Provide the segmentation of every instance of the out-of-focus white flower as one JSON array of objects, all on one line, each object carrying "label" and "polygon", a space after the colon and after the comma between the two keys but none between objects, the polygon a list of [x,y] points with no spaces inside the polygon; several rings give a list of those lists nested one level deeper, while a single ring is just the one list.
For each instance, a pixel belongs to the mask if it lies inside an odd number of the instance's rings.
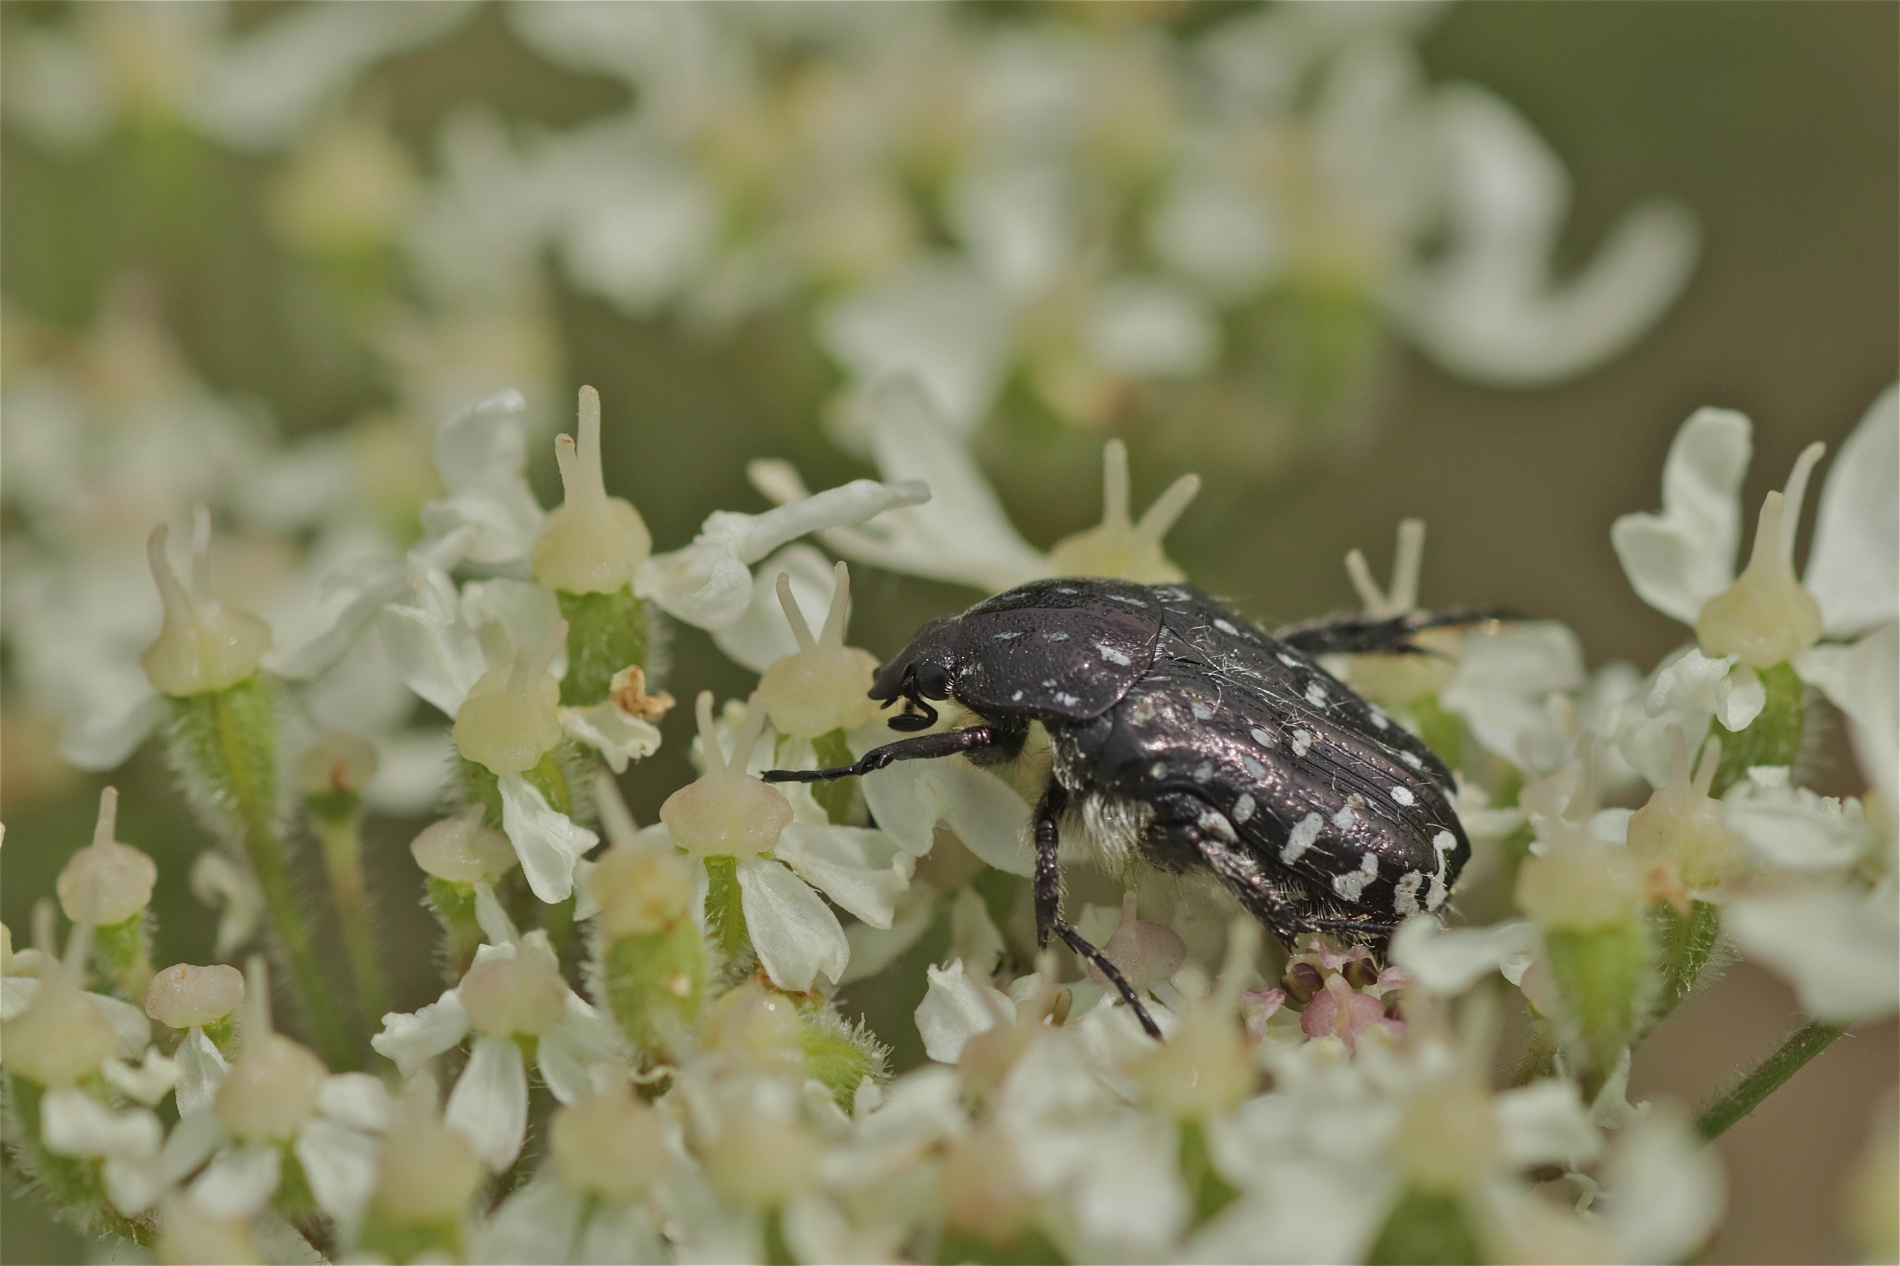
[{"label": "out-of-focus white flower", "polygon": [[1823,644],[1808,649],[1795,661],[1795,670],[1847,716],[1850,738],[1863,771],[1880,794],[1891,829],[1900,799],[1900,684],[1895,683],[1900,663],[1900,625],[1888,622],[1849,646]]},{"label": "out-of-focus white flower", "polygon": [[485,885],[477,889],[490,942],[478,948],[473,965],[458,986],[416,1013],[390,1013],[371,1044],[410,1077],[423,1062],[456,1046],[473,1031],[476,1036],[468,1064],[449,1096],[444,1123],[466,1137],[480,1158],[497,1172],[507,1169],[519,1154],[526,1129],[528,1089],[521,1040],[530,1039],[538,1069],[558,1101],[571,1104],[592,1093],[591,1069],[604,1061],[627,1056],[625,1041],[614,1024],[566,986],[544,932],[536,930],[517,940]]},{"label": "out-of-focus white flower", "polygon": [[220,908],[213,954],[220,958],[228,958],[254,935],[263,912],[264,898],[254,876],[219,850],[211,849],[200,854],[192,866],[190,885],[194,896],[203,904]]},{"label": "out-of-focus white flower", "polygon": [[1531,771],[1549,770],[1564,760],[1575,744],[1565,714],[1556,704],[1586,683],[1581,647],[1568,627],[1552,621],[1511,622],[1494,629],[1466,632],[1460,643],[1460,660],[1455,674],[1439,693],[1444,707],[1462,716],[1480,741],[1492,751]]},{"label": "out-of-focus white flower", "polygon": [[1680,1111],[1657,1110],[1622,1131],[1607,1162],[1596,1207],[1630,1261],[1679,1261],[1696,1251],[1715,1230],[1724,1209],[1726,1187],[1719,1161]]},{"label": "out-of-focus white flower", "polygon": [[1123,376],[1190,379],[1203,375],[1213,367],[1221,351],[1221,331],[1215,317],[1198,296],[1184,288],[1151,278],[1125,277],[1104,288],[1087,319],[1083,339],[1090,356],[1103,368]]},{"label": "out-of-focus white flower", "polygon": [[422,525],[431,538],[445,539],[464,526],[475,529],[464,554],[469,562],[504,566],[527,558],[547,519],[523,474],[526,463],[525,400],[519,391],[505,391],[468,405],[450,416],[435,433],[433,460],[449,495],[422,508]]},{"label": "out-of-focus white flower", "polygon": [[1459,995],[1491,971],[1500,971],[1515,985],[1537,956],[1542,940],[1535,924],[1525,920],[1511,921],[1484,928],[1440,929],[1430,916],[1418,916],[1402,925],[1392,939],[1391,962],[1404,969],[1410,979],[1429,992],[1447,997]]},{"label": "out-of-focus white flower", "polygon": [[1738,781],[1723,798],[1723,817],[1763,866],[1776,869],[1811,872],[1845,870],[1869,850],[1874,838],[1858,800],[1819,796],[1810,790],[1790,785],[1786,767],[1752,767],[1746,780]]},{"label": "out-of-focus white flower", "polygon": [[1892,1013],[1900,1003],[1900,914],[1892,876],[1865,893],[1837,883],[1813,882],[1785,889],[1737,897],[1725,906],[1723,927],[1747,956],[1767,965],[1793,982],[1805,1012],[1825,1022],[1848,1023]]}]

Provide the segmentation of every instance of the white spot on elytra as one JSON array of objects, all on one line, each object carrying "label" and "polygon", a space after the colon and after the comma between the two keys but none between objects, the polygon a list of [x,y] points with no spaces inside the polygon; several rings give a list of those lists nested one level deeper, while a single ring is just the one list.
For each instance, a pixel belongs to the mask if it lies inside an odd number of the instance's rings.
[{"label": "white spot on elytra", "polygon": [[1363,855],[1359,870],[1333,877],[1332,886],[1338,895],[1347,901],[1357,901],[1367,885],[1378,875],[1378,860],[1375,854],[1368,852]]},{"label": "white spot on elytra", "polygon": [[1401,806],[1413,806],[1416,802],[1416,797],[1410,790],[1402,786],[1394,786],[1391,790],[1392,799]]},{"label": "white spot on elytra", "polygon": [[1210,762],[1203,761],[1194,770],[1192,776],[1195,781],[1203,783],[1210,781],[1214,774],[1214,769]]},{"label": "white spot on elytra", "polygon": [[1285,864],[1290,864],[1311,847],[1318,837],[1324,821],[1319,813],[1313,812],[1307,814],[1290,832],[1287,841],[1280,854],[1280,860]]},{"label": "white spot on elytra", "polygon": [[1272,747],[1275,741],[1273,736],[1266,730],[1259,728],[1252,728],[1249,735],[1258,743],[1265,747]]},{"label": "white spot on elytra", "polygon": [[1080,698],[1074,695],[1062,692],[1056,692],[1054,696],[1057,702],[1065,706],[1074,706],[1080,703]]},{"label": "white spot on elytra", "polygon": [[1022,636],[1022,631],[1007,631],[998,633],[993,635],[993,640],[1006,641],[1014,639]]},{"label": "white spot on elytra", "polygon": [[1450,853],[1455,849],[1457,842],[1455,837],[1450,831],[1440,831],[1433,836],[1432,844],[1437,857],[1437,862],[1425,904],[1427,909],[1435,912],[1442,906],[1448,894],[1446,879]]},{"label": "white spot on elytra", "polygon": [[1155,762],[1150,766],[1149,773],[1150,777],[1156,780],[1163,780],[1167,775],[1167,768],[1165,764],[1161,762]]},{"label": "white spot on elytra", "polygon": [[1374,726],[1382,731],[1389,728],[1390,721],[1380,709],[1373,707],[1370,711],[1370,718]]},{"label": "white spot on elytra", "polygon": [[1024,698],[1024,693],[1021,689],[1013,692],[1012,696],[1012,701],[1020,701]]},{"label": "white spot on elytra", "polygon": [[1236,801],[1232,810],[1232,817],[1234,821],[1244,823],[1250,819],[1255,810],[1255,802],[1251,795],[1243,793]]},{"label": "white spot on elytra", "polygon": [[1056,587],[1053,591],[1057,593],[1068,595],[1072,595],[1078,592],[1075,588],[1063,586],[1061,587]]},{"label": "white spot on elytra", "polygon": [[1214,710],[1210,705],[1198,700],[1191,702],[1191,711],[1196,718],[1204,721],[1212,719],[1215,714]]},{"label": "white spot on elytra", "polygon": [[1303,757],[1311,747],[1313,740],[1313,735],[1305,729],[1296,729],[1292,734],[1291,738],[1292,746],[1296,756]]},{"label": "white spot on elytra", "polygon": [[1363,806],[1363,800],[1355,794],[1348,797],[1347,801],[1331,819],[1332,825],[1340,831],[1348,831],[1357,821],[1357,810]]},{"label": "white spot on elytra", "polygon": [[1096,650],[1108,661],[1119,666],[1128,666],[1132,664],[1132,658],[1125,653],[1102,642],[1093,643]]},{"label": "white spot on elytra", "polygon": [[1054,688],[1057,684],[1056,679],[1044,679],[1040,684],[1045,688]]},{"label": "white spot on elytra", "polygon": [[1257,780],[1264,778],[1266,771],[1264,766],[1259,762],[1248,756],[1242,756],[1243,767],[1250,777]]},{"label": "white spot on elytra", "polygon": [[1310,683],[1306,689],[1305,696],[1308,701],[1316,706],[1324,706],[1327,701],[1327,695],[1323,688],[1317,683]]},{"label": "white spot on elytra", "polygon": [[1145,609],[1147,605],[1145,602],[1127,596],[1112,594],[1106,595],[1109,600],[1111,600],[1119,602],[1139,608]]},{"label": "white spot on elytra", "polygon": [[1238,837],[1226,816],[1214,810],[1208,810],[1200,813],[1197,823],[1200,828],[1219,839],[1230,843],[1237,842]]},{"label": "white spot on elytra", "polygon": [[1301,667],[1300,661],[1290,655],[1283,653],[1276,655],[1281,663],[1288,667],[1295,668]]},{"label": "white spot on elytra", "polygon": [[1042,635],[1047,641],[1056,642],[1064,641],[1068,640],[1069,636],[1068,632],[1056,631],[1044,631]]},{"label": "white spot on elytra", "polygon": [[1218,618],[1213,621],[1216,628],[1225,633],[1232,635],[1237,635],[1239,631],[1235,625],[1228,621],[1222,618]]},{"label": "white spot on elytra", "polygon": [[1143,696],[1135,704],[1132,710],[1132,718],[1138,725],[1152,720],[1156,714],[1158,705],[1152,696]]},{"label": "white spot on elytra", "polygon": [[1396,886],[1394,894],[1394,911],[1402,917],[1409,917],[1418,913],[1420,908],[1417,894],[1424,877],[1421,872],[1411,871],[1404,874]]},{"label": "white spot on elytra", "polygon": [[1423,761],[1415,754],[1408,751],[1400,752],[1400,759],[1407,765],[1415,770],[1423,770]]}]

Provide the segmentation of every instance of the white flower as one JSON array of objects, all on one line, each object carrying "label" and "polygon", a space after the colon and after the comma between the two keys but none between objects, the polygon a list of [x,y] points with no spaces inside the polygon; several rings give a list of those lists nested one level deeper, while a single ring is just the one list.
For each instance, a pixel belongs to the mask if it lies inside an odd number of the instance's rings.
[{"label": "white flower", "polygon": [[1847,1023],[1892,1013],[1900,1003],[1900,912],[1891,875],[1871,891],[1859,892],[1839,883],[1812,882],[1785,890],[1739,896],[1725,905],[1723,927],[1745,954],[1782,974],[1793,983],[1805,1012],[1821,1021]]},{"label": "white flower", "polygon": [[1463,717],[1481,743],[1491,750],[1527,770],[1547,770],[1562,762],[1575,744],[1566,713],[1557,704],[1586,683],[1581,649],[1572,630],[1554,621],[1523,621],[1504,624],[1494,630],[1468,631],[1461,640],[1459,668],[1439,694],[1445,708]]},{"label": "white flower", "polygon": [[927,966],[928,992],[916,1008],[914,1017],[928,1057],[940,1063],[955,1065],[969,1039],[1001,1023],[1014,1021],[1017,1009],[1009,997],[986,982],[967,975],[960,957],[943,968]]},{"label": "white flower", "polygon": [[1900,663],[1900,625],[1888,622],[1849,646],[1821,645],[1810,648],[1794,661],[1796,670],[1805,682],[1816,687],[1847,716],[1850,737],[1863,772],[1879,792],[1891,825],[1900,797],[1900,686],[1896,682],[1896,665]]},{"label": "white flower", "polygon": [[[519,1156],[527,1123],[528,1085],[519,1037],[533,1038],[536,1063],[552,1094],[569,1104],[592,1092],[591,1068],[607,1060],[626,1056],[625,1041],[614,1024],[566,986],[544,932],[536,930],[519,939],[482,945],[462,983],[416,1013],[390,1013],[371,1046],[394,1061],[405,1078],[413,1074],[422,1063],[460,1044],[472,1031],[476,1034],[470,1058],[448,1099],[443,1122],[466,1138],[482,1160],[499,1173]],[[483,925],[491,937],[511,931],[485,886],[478,888],[478,901],[493,907]]]},{"label": "white flower", "polygon": [[720,510],[707,518],[694,542],[683,549],[650,557],[638,568],[633,581],[634,591],[682,620],[714,631],[740,622],[754,597],[750,566],[800,536],[854,525],[892,508],[918,505],[931,497],[927,484],[917,480],[888,484],[859,480],[757,516]]},{"label": "white flower", "polygon": [[1525,920],[1512,921],[1485,928],[1440,929],[1430,916],[1419,916],[1407,921],[1393,937],[1390,952],[1391,961],[1404,969],[1410,979],[1428,992],[1448,997],[1459,995],[1491,971],[1500,971],[1515,985],[1541,950],[1541,936],[1535,923]]},{"label": "white flower", "polygon": [[1717,1154],[1705,1144],[1681,1112],[1660,1109],[1621,1131],[1602,1175],[1603,1188],[1596,1205],[1630,1261],[1681,1261],[1703,1245],[1719,1222],[1725,1202],[1725,1183]]},{"label": "white flower", "polygon": [[434,462],[449,495],[422,508],[422,524],[429,538],[444,539],[465,526],[475,529],[465,556],[470,562],[492,565],[512,564],[528,557],[547,517],[525,482],[526,461],[525,400],[519,391],[503,391],[463,407],[441,424],[434,441]]},{"label": "white flower", "polygon": [[1819,796],[1811,790],[1791,785],[1786,767],[1754,767],[1723,796],[1723,818],[1749,847],[1757,862],[1772,868],[1808,872],[1844,870],[1867,852],[1874,839],[1858,800]]}]

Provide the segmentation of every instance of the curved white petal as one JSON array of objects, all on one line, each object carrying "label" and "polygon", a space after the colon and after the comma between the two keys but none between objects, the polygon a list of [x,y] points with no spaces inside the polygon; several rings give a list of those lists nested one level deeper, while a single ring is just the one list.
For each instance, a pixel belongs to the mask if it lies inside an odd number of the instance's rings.
[{"label": "curved white petal", "polygon": [[226,1151],[217,1156],[190,1186],[190,1195],[207,1213],[224,1218],[248,1218],[262,1209],[277,1189],[281,1173],[281,1153],[275,1145],[255,1144]]},{"label": "curved white petal", "polygon": [[[778,551],[759,565],[753,580],[750,600],[742,618],[714,632],[714,641],[729,658],[755,672],[762,672],[776,661],[799,650],[779,602],[776,590],[778,574],[788,574],[795,602],[805,616],[809,628],[822,628],[836,580],[831,563],[815,547],[797,542]],[[808,494],[801,492],[791,501]]]},{"label": "curved white petal", "polygon": [[148,688],[115,702],[111,708],[91,712],[61,733],[59,755],[69,763],[83,770],[104,771],[115,769],[126,761],[163,718],[166,708],[165,699]]},{"label": "curved white petal", "polygon": [[129,1060],[141,1058],[151,1041],[151,1022],[142,1010],[120,999],[97,993],[88,993],[88,997],[92,999],[111,1025],[117,1038],[119,1058]]},{"label": "curved white petal", "polygon": [[854,923],[845,929],[850,951],[849,963],[838,983],[846,984],[878,974],[918,942],[929,929],[935,916],[937,894],[926,885],[913,885],[897,898],[890,926],[884,930],[862,923]]},{"label": "curved white petal", "polygon": [[1514,622],[1491,632],[1475,632],[1464,636],[1458,672],[1439,694],[1444,707],[1462,716],[1486,748],[1530,769],[1547,769],[1559,763],[1569,751],[1571,737],[1549,703],[1552,693],[1579,690],[1587,681],[1580,644],[1570,629],[1554,621]]},{"label": "curved white petal", "polygon": [[181,1068],[181,1077],[176,1090],[176,1102],[181,1118],[210,1107],[215,1093],[229,1071],[229,1064],[201,1028],[191,1028],[177,1050],[176,1058]]},{"label": "curved white petal", "polygon": [[293,1149],[318,1206],[338,1220],[347,1232],[352,1231],[376,1188],[380,1145],[372,1135],[320,1116],[308,1121],[299,1133]]},{"label": "curved white petal", "polygon": [[519,1155],[524,1139],[527,1117],[528,1086],[521,1050],[510,1037],[482,1036],[475,1041],[470,1060],[451,1093],[444,1111],[444,1124],[462,1135],[490,1170],[505,1171]]},{"label": "curved white petal", "polygon": [[1612,525],[1612,543],[1634,590],[1652,608],[1692,625],[1705,604],[1733,583],[1742,522],[1740,491],[1752,451],[1751,426],[1746,416],[1730,410],[1703,408],[1687,419],[1673,441],[1664,465],[1662,512],[1623,515]]},{"label": "curved white petal", "polygon": [[389,1093],[380,1079],[367,1073],[339,1073],[326,1078],[319,1092],[318,1111],[333,1122],[361,1131],[380,1132],[389,1126],[394,1106]]},{"label": "curved white petal", "polygon": [[220,908],[213,956],[225,961],[253,936],[262,918],[264,903],[263,893],[253,873],[217,849],[206,849],[193,862],[189,883],[194,897],[204,904]]},{"label": "curved white petal", "polygon": [[510,1195],[472,1235],[470,1260],[474,1262],[501,1264],[572,1260],[566,1255],[589,1201],[584,1195],[560,1180],[549,1164],[528,1183]]},{"label": "curved white petal", "polygon": [[1824,644],[1811,647],[1796,658],[1793,666],[1805,682],[1820,689],[1847,717],[1850,737],[1861,768],[1889,806],[1900,804],[1900,682],[1900,624],[1888,623],[1848,647]]},{"label": "curved white petal", "polygon": [[574,738],[596,749],[615,774],[623,773],[631,760],[641,759],[657,750],[661,742],[661,731],[648,720],[627,714],[610,699],[588,707],[561,707],[558,713],[563,730]]},{"label": "curved white petal", "polygon": [[1724,907],[1723,926],[1744,954],[1773,968],[1793,983],[1805,1011],[1819,1021],[1845,1023],[1891,1014],[1900,1004],[1900,916],[1891,879],[1870,893],[1860,893],[1839,885],[1817,883],[1780,893],[1736,898]]},{"label": "curved white petal", "polygon": [[941,1063],[956,1064],[965,1044],[973,1036],[1015,1016],[1015,1007],[1006,994],[968,975],[960,958],[942,969],[933,965],[927,968],[928,991],[916,1009],[914,1017],[928,1057]]},{"label": "curved white petal", "polygon": [[583,1225],[578,1244],[577,1260],[587,1263],[663,1264],[674,1259],[668,1245],[662,1237],[653,1211],[644,1203],[609,1204],[597,1202]]},{"label": "curved white petal", "polygon": [[1500,971],[1513,980],[1520,977],[1542,945],[1536,924],[1523,920],[1507,922],[1492,927],[1439,929],[1434,918],[1419,915],[1403,924],[1391,941],[1391,959],[1427,992],[1447,996],[1460,994],[1489,972]]},{"label": "curved white petal", "polygon": [[1503,1141],[1505,1162],[1516,1169],[1555,1163],[1574,1170],[1595,1159],[1602,1149],[1602,1140],[1579,1097],[1577,1087],[1567,1079],[1553,1078],[1499,1093],[1493,1102]]},{"label": "curved white petal", "polygon": [[551,904],[565,900],[572,893],[575,868],[580,858],[599,843],[597,834],[551,808],[542,793],[518,774],[509,774],[497,780],[503,807],[503,830],[515,848],[530,888],[538,899]]},{"label": "curved white petal", "polygon": [[1812,544],[1802,583],[1820,603],[1828,636],[1847,637],[1900,617],[1900,518],[1894,511],[1900,500],[1900,388],[1888,387],[1841,446],[1821,491]]},{"label": "curved white petal", "polygon": [[1660,1109],[1623,1131],[1601,1178],[1604,1190],[1595,1205],[1632,1262],[1679,1262],[1703,1245],[1720,1220],[1725,1200],[1725,1183],[1717,1151],[1706,1146],[1681,1113]]},{"label": "curved white petal", "polygon": [[376,619],[391,665],[405,686],[450,717],[454,717],[475,682],[487,671],[487,661],[476,633],[462,619],[459,595],[445,571],[438,569],[412,569],[413,598],[410,603],[385,606]]},{"label": "curved white petal", "polygon": [[1009,352],[1011,318],[1002,294],[971,269],[924,263],[890,281],[857,291],[821,314],[818,324],[820,340],[858,384],[871,385],[893,375],[914,376],[928,393],[953,437],[967,436],[987,413],[1002,380]]},{"label": "curved white petal", "polygon": [[572,1104],[593,1093],[592,1070],[606,1060],[629,1054],[628,1044],[617,1025],[571,991],[566,997],[564,1018],[552,1029],[540,1036],[536,1053],[537,1065],[555,1098],[565,1104]]},{"label": "curved white petal", "polygon": [[[501,577],[464,583],[460,591],[461,620],[468,628],[479,631],[489,624],[497,625],[506,633],[509,644],[515,648],[537,646],[561,617],[557,598],[552,591],[538,583]],[[566,674],[566,647],[563,641],[549,670],[558,681]]]},{"label": "curved white petal", "polygon": [[891,927],[896,899],[907,888],[916,862],[882,831],[844,826],[792,824],[782,831],[773,854],[838,905],[871,926],[882,929]]},{"label": "curved white petal", "polygon": [[835,915],[815,891],[783,864],[775,860],[754,857],[740,861],[737,872],[747,930],[763,967],[777,987],[793,992],[806,992],[820,973],[833,982],[841,976],[849,960],[849,944]]},{"label": "curved white petal", "polygon": [[1740,782],[1724,797],[1724,817],[1761,863],[1782,869],[1816,871],[1843,869],[1853,864],[1874,840],[1858,801],[1823,798],[1808,789],[1788,786],[1784,778],[1775,783],[1755,776],[1764,771],[1751,769],[1751,779]]},{"label": "curved white petal", "polygon": [[447,990],[437,1000],[414,1013],[388,1013],[383,1016],[383,1029],[371,1039],[372,1049],[395,1062],[404,1079],[412,1076],[422,1063],[459,1044],[469,1031],[470,1021],[458,994],[453,990]]},{"label": "curved white petal", "polygon": [[115,1111],[75,1086],[50,1089],[40,1100],[40,1128],[42,1140],[49,1151],[65,1156],[80,1157],[120,1156],[141,1161],[157,1157],[163,1138],[163,1129],[154,1113],[142,1108]]},{"label": "curved white petal", "polygon": [[475,530],[467,554],[469,561],[490,565],[512,564],[526,558],[545,523],[545,514],[525,481],[526,448],[523,395],[511,389],[475,402],[456,412],[438,428],[433,445],[434,462],[450,495],[422,507],[421,522],[430,537],[445,537],[466,526]]},{"label": "curved white petal", "polygon": [[99,1069],[106,1083],[121,1095],[148,1106],[155,1105],[180,1082],[184,1068],[175,1060],[166,1056],[154,1045],[145,1050],[142,1062],[135,1067],[125,1060],[107,1060]]}]

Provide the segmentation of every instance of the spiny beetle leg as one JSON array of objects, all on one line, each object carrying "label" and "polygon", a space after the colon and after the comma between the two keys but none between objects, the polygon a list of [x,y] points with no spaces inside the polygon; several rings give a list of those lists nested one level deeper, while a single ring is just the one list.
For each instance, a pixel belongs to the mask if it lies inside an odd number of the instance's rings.
[{"label": "spiny beetle leg", "polygon": [[1136,992],[1119,970],[1099,949],[1088,942],[1070,924],[1058,917],[1053,920],[1051,928],[1072,950],[1099,969],[1114,986],[1129,1005],[1149,1036],[1159,1041],[1163,1036],[1158,1026],[1146,1009]]},{"label": "spiny beetle leg", "polygon": [[962,730],[928,735],[902,740],[871,750],[852,765],[819,770],[770,770],[761,775],[766,782],[818,782],[868,774],[901,760],[935,758],[973,751],[989,745],[994,737],[990,726],[977,726]]}]

